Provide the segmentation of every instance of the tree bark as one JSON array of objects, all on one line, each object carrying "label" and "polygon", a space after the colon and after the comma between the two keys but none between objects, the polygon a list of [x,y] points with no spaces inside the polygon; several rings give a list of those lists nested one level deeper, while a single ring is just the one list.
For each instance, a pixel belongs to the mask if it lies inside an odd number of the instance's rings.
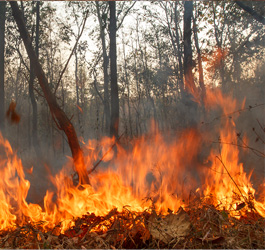
[{"label": "tree bark", "polygon": [[23,41],[29,57],[32,64],[34,68],[35,73],[38,79],[46,100],[49,106],[50,111],[55,121],[60,128],[66,134],[71,151],[73,158],[75,168],[79,176],[79,183],[89,183],[89,180],[84,161],[83,153],[80,147],[76,133],[76,132],[71,122],[64,112],[59,106],[54,95],[49,87],[48,81],[31,43],[31,40],[25,24],[20,10],[16,1],[9,1],[12,9],[12,13],[19,29],[20,34]]},{"label": "tree bark", "polygon": [[202,61],[201,52],[199,45],[198,33],[197,30],[196,17],[194,17],[193,20],[193,29],[195,45],[197,51],[198,61],[199,79],[199,83],[201,90],[201,95],[203,101],[204,99],[206,90],[205,89],[203,73]]},{"label": "tree bark", "polygon": [[[29,90],[29,94],[32,106],[32,140],[34,148],[35,151],[38,158],[41,158],[41,154],[39,142],[38,137],[37,122],[38,124],[37,117],[37,103],[34,94],[34,82],[35,76],[32,63],[30,63],[30,71]],[[35,44],[35,52],[38,59],[39,51],[39,29],[40,17],[39,8],[40,2],[36,2],[36,25]]]},{"label": "tree bark", "polygon": [[184,66],[185,88],[186,89],[192,93],[194,93],[196,90],[194,79],[192,71],[192,53],[191,38],[192,30],[191,25],[193,6],[193,2],[191,1],[185,1],[184,6]]},{"label": "tree bark", "polygon": [[124,33],[123,35],[123,40],[122,38],[123,48],[123,55],[124,65],[125,81],[126,86],[127,90],[127,99],[126,97],[127,101],[128,111],[128,116],[130,131],[130,137],[132,137],[132,122],[131,115],[130,98],[130,85],[128,77],[127,66],[126,55],[125,48]]},{"label": "tree bark", "polygon": [[[222,52],[222,37],[219,38],[218,29],[216,22],[216,7],[214,6],[214,2],[212,2],[214,23],[213,22],[214,26],[215,38],[216,40],[218,52],[219,50],[221,54]],[[226,83],[224,67],[224,59],[222,55],[220,58],[220,62],[218,67],[222,81],[222,87],[225,91],[226,87]]]},{"label": "tree bark", "polygon": [[6,6],[6,1],[1,1],[0,4],[0,131],[3,132],[4,132],[5,124],[5,107],[4,103],[5,99],[4,88],[4,59],[5,39],[5,26]]},{"label": "tree bark", "polygon": [[117,31],[116,24],[116,2],[114,1],[109,1],[110,15],[110,46],[110,53],[111,85],[111,117],[110,132],[111,136],[116,136],[114,137],[118,138],[119,120],[119,99],[118,94],[117,73],[117,65],[116,44],[116,29]]},{"label": "tree bark", "polygon": [[176,0],[174,8],[174,12],[175,18],[174,17],[175,23],[175,31],[176,37],[177,49],[178,55],[179,71],[179,79],[180,89],[182,93],[184,90],[184,84],[183,77],[184,73],[183,71],[182,54],[182,50],[180,44],[179,30],[178,27],[179,21],[177,11],[178,2]]},{"label": "tree bark", "polygon": [[109,95],[109,76],[108,72],[109,58],[107,54],[106,42],[105,31],[105,24],[103,24],[103,23],[99,7],[99,5],[98,1],[96,1],[97,15],[100,27],[100,36],[102,45],[103,57],[103,63],[104,83],[104,104],[105,124],[105,131],[109,136],[110,132],[110,114]]},{"label": "tree bark", "polygon": [[80,86],[80,80],[78,76],[78,52],[76,47],[74,54],[75,54],[75,76],[76,98],[76,109],[78,121],[79,130],[81,133],[82,128],[81,115],[80,107],[82,110],[80,103],[80,92],[79,94]]}]

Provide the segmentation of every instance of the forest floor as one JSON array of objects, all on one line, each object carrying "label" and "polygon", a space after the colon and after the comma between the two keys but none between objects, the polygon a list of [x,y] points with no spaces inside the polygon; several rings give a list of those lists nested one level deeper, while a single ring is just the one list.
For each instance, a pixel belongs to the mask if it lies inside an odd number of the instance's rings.
[{"label": "forest floor", "polygon": [[119,212],[115,209],[111,210],[106,216],[98,216],[89,213],[73,220],[74,226],[63,233],[60,232],[60,225],[55,226],[47,231],[43,231],[41,222],[35,224],[31,223],[20,226],[14,229],[0,232],[0,247],[7,249],[23,248],[32,249],[114,249],[118,248],[129,249],[167,249],[202,249],[219,248],[223,249],[227,248],[234,249],[263,249],[265,240],[265,219],[259,215],[251,202],[238,204],[236,209],[228,211],[214,206],[209,203],[209,199],[198,197],[191,202],[184,209],[180,208],[176,214],[169,210],[167,215],[163,215],[157,214],[151,207],[149,211],[139,212],[129,211],[129,207],[124,207],[123,211]]}]

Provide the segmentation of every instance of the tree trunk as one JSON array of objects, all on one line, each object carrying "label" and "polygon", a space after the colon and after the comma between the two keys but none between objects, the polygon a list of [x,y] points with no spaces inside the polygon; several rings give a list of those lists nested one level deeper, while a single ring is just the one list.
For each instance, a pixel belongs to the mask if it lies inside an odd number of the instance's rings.
[{"label": "tree trunk", "polygon": [[128,116],[130,131],[130,137],[132,137],[132,122],[131,115],[130,98],[130,88],[128,76],[127,67],[126,54],[125,50],[124,33],[123,35],[123,40],[122,38],[123,48],[123,54],[124,66],[125,78],[125,82],[127,90],[127,99],[126,97],[127,101],[128,111]]},{"label": "tree trunk", "polygon": [[104,104],[105,124],[105,131],[109,136],[110,124],[110,115],[109,96],[109,76],[108,72],[109,58],[107,54],[106,42],[105,31],[105,24],[103,24],[101,15],[99,7],[99,3],[96,1],[97,14],[100,27],[100,36],[102,44],[103,58],[103,63],[104,83]]},{"label": "tree trunk", "polygon": [[[30,71],[29,90],[29,94],[32,106],[32,134],[32,140],[34,148],[35,151],[38,158],[41,158],[41,154],[38,137],[37,122],[37,103],[35,99],[34,92],[34,82],[35,76],[32,63],[30,63]],[[35,51],[38,59],[39,49],[39,29],[40,17],[39,8],[40,2],[37,2],[36,5],[36,26],[35,47]]]},{"label": "tree trunk", "polygon": [[196,17],[194,17],[193,20],[193,29],[195,45],[197,52],[198,57],[198,61],[199,79],[199,83],[201,90],[201,94],[202,100],[204,100],[205,94],[205,89],[203,73],[202,61],[200,48],[199,45],[198,33],[197,30]]},{"label": "tree trunk", "polygon": [[[214,29],[215,33],[215,39],[217,44],[217,48],[220,53],[223,53],[222,46],[222,36],[219,40],[218,28],[216,24],[216,7],[214,6],[214,2],[212,2],[213,12]],[[222,55],[220,58],[220,62],[218,67],[222,81],[222,87],[225,91],[226,87],[226,83],[224,67],[224,59]]]},{"label": "tree trunk", "polygon": [[114,135],[117,139],[118,137],[119,121],[119,99],[118,94],[117,73],[117,65],[116,44],[116,2],[114,1],[109,1],[110,15],[110,51],[109,55],[110,53],[111,84],[111,116],[110,133],[112,137]]},{"label": "tree trunk", "polygon": [[81,114],[80,108],[81,109],[82,109],[80,103],[80,92],[79,94],[80,86],[80,80],[78,76],[78,55],[77,48],[76,48],[74,53],[75,55],[75,81],[76,87],[76,109],[78,121],[79,130],[81,133],[82,129]]},{"label": "tree trunk", "polygon": [[[169,17],[168,13],[167,2],[164,6],[167,22],[168,31],[169,33],[172,46],[173,46],[174,56],[176,58],[176,62],[178,62],[178,67],[176,67],[176,72],[178,80],[178,86],[181,92],[183,92],[184,88],[183,77],[182,55],[182,53],[180,45],[179,30],[178,26],[179,22],[177,10],[178,2],[176,1],[173,6],[174,6],[174,14],[172,12],[171,15],[174,15],[174,28],[173,29],[170,21],[171,17]],[[175,28],[175,32],[174,30]]]},{"label": "tree trunk", "polygon": [[193,2],[191,1],[185,1],[184,6],[184,69],[185,85],[185,89],[193,93],[196,91],[192,70],[192,53],[191,38],[192,30],[191,25],[193,6]]},{"label": "tree trunk", "polygon": [[184,90],[184,84],[183,75],[184,75],[183,71],[182,54],[182,49],[180,43],[179,30],[178,26],[179,22],[177,10],[178,3],[176,0],[174,8],[174,13],[175,19],[174,17],[175,23],[175,29],[176,39],[177,47],[178,57],[179,71],[179,83],[181,92],[185,91]]},{"label": "tree trunk", "polygon": [[5,25],[6,5],[6,1],[1,1],[0,4],[0,131],[3,132],[5,127],[4,125],[5,119],[5,107],[4,103],[5,99],[4,90],[4,58],[5,38]]},{"label": "tree trunk", "polygon": [[23,41],[29,57],[32,64],[34,68],[35,73],[38,79],[46,100],[49,106],[50,111],[55,121],[60,128],[66,134],[68,141],[72,154],[75,168],[79,176],[79,183],[89,183],[89,180],[84,161],[83,153],[80,147],[76,133],[74,128],[71,122],[68,118],[64,112],[59,106],[54,95],[49,87],[48,81],[31,43],[31,40],[25,24],[20,10],[16,1],[11,1],[10,4],[12,9],[12,13],[19,29],[20,34]]}]

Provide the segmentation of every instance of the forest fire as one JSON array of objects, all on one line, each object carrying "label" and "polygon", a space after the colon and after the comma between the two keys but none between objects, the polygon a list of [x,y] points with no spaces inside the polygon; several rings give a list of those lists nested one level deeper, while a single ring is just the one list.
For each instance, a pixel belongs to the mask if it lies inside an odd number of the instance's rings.
[{"label": "forest fire", "polygon": [[[187,210],[193,197],[201,197],[206,203],[215,207],[219,210],[228,211],[229,215],[238,218],[252,212],[264,218],[265,214],[265,206],[264,193],[260,195],[258,200],[255,199],[255,192],[250,179],[251,175],[247,175],[239,158],[239,149],[231,143],[237,141],[234,118],[224,116],[220,121],[223,129],[219,133],[219,151],[212,149],[206,158],[200,161],[198,156],[203,153],[203,148],[206,144],[206,138],[211,136],[209,132],[203,132],[198,129],[187,129],[176,139],[169,139],[160,133],[154,131],[148,135],[134,140],[127,150],[122,145],[117,145],[116,156],[113,150],[103,160],[111,163],[108,169],[103,170],[99,168],[91,174],[90,179],[91,185],[74,186],[69,174],[71,164],[65,167],[58,175],[49,177],[56,189],[55,193],[48,190],[44,199],[44,208],[37,204],[27,203],[26,198],[31,184],[26,179],[21,161],[13,151],[8,141],[0,136],[1,150],[1,157],[0,204],[1,230],[13,230],[18,226],[22,226],[29,223],[40,223],[39,227],[46,231],[60,225],[56,232],[63,233],[75,225],[74,218],[81,217],[88,213],[98,216],[105,216],[114,209],[118,212],[122,212],[125,208],[133,212],[155,211],[159,214],[166,214],[170,211],[175,213],[179,210],[180,206]],[[208,111],[217,107],[222,108],[222,115],[229,114],[238,108],[237,103],[230,97],[223,97],[220,91],[207,91],[205,103]],[[99,157],[95,141],[89,141],[84,148],[86,165],[90,168]],[[115,140],[106,138],[100,144],[103,155]]]},{"label": "forest fire", "polygon": [[259,2],[244,3],[240,1],[126,1],[34,2],[0,1],[0,232],[0,248],[53,249],[114,249],[159,248],[178,249],[231,248],[256,249],[264,247],[265,205],[264,149],[264,115],[260,109],[264,107],[264,43],[265,5]]}]

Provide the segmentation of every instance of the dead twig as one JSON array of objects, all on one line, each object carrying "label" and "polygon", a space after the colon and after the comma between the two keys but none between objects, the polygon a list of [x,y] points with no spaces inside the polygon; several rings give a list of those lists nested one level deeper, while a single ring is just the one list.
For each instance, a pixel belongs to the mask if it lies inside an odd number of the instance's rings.
[{"label": "dead twig", "polygon": [[262,152],[258,150],[247,145],[242,145],[235,143],[231,142],[215,141],[211,141],[211,143],[220,144],[230,145],[235,146],[246,149],[248,149],[256,153],[256,155],[260,156],[261,157],[265,157],[265,154]]},{"label": "dead twig", "polygon": [[[254,127],[252,129],[256,136],[257,136],[256,141],[256,143],[259,139],[264,145],[265,143],[265,142],[263,138],[257,133]],[[261,132],[262,130],[264,134],[265,132],[265,128],[263,128],[263,127],[258,119],[256,119],[259,126],[260,126],[261,130]]]},{"label": "dead twig", "polygon": [[260,107],[265,105],[265,103],[261,103],[263,104],[257,104],[253,106],[250,105],[246,108],[241,109],[234,111],[230,113],[225,114],[215,117],[212,121],[208,122],[202,122],[201,124],[203,125],[210,124],[217,120],[227,117],[231,118],[231,116],[238,113],[240,114],[240,113],[245,111],[249,111],[255,108]]},{"label": "dead twig", "polygon": [[44,98],[45,98],[45,96],[39,92],[37,88],[34,87],[34,91],[36,91],[38,95]]},{"label": "dead twig", "polygon": [[262,131],[265,133],[265,128],[263,127],[258,119],[256,119]]},{"label": "dead twig", "polygon": [[248,204],[248,201],[246,197],[245,197],[240,189],[234,179],[229,172],[221,158],[218,156],[215,157],[221,162],[221,163],[225,169],[227,173],[237,188],[239,192],[245,201],[246,204]]},{"label": "dead twig", "polygon": [[122,134],[117,138],[113,144],[108,150],[101,158],[93,167],[92,169],[88,171],[88,174],[91,174],[103,160],[109,152],[113,149],[116,144],[120,139],[123,135],[124,133]]}]

